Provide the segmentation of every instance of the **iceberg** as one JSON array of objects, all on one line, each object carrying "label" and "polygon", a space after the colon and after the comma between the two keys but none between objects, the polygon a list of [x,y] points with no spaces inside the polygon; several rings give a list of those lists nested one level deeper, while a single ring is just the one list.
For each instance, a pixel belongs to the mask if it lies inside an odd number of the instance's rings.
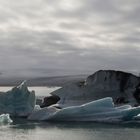
[{"label": "iceberg", "polygon": [[30,92],[27,87],[26,82],[25,80],[24,82],[19,85],[19,86],[12,88],[13,89],[6,92],[0,92],[0,114],[8,114],[6,113],[10,114],[10,116],[22,117],[26,117],[34,110],[35,104],[35,95],[34,91],[32,91]]},{"label": "iceberg", "polygon": [[13,120],[11,119],[9,114],[4,114],[0,115],[0,124],[8,124],[13,122]]},{"label": "iceberg", "polygon": [[[128,104],[128,103],[132,105],[133,106],[140,105],[140,90],[137,89],[140,87],[140,77],[133,75],[133,74],[120,71],[108,70],[100,70],[89,76],[82,82],[69,83],[65,85],[61,88],[51,93],[52,97],[55,96],[61,97],[59,98],[61,99],[57,102],[62,108],[65,107],[76,105],[80,105],[96,100],[107,97],[112,97],[115,104],[117,105]],[[46,101],[46,105],[47,103],[49,101]]]},{"label": "iceberg", "polygon": [[[67,105],[69,106],[64,105],[61,99],[56,104],[46,107],[42,108],[38,105],[36,105],[35,91],[29,91],[26,84],[26,81],[25,81],[18,86],[17,86],[6,92],[1,92],[0,95],[0,123],[11,123],[12,121],[9,116],[18,117],[27,117],[28,120],[45,121],[84,121],[105,122],[117,122],[136,121],[140,121],[140,106],[136,107],[131,107],[133,106],[126,104],[128,105],[116,106],[115,104],[112,97],[107,97],[96,100],[89,101],[85,99],[86,103],[80,104],[82,103],[81,101],[79,106],[74,104],[73,105],[69,104],[70,102],[73,103],[74,100],[71,100]],[[50,97],[45,99],[48,100],[49,98],[49,104],[52,104],[52,100],[56,99],[57,96],[53,95],[55,98]],[[71,98],[76,100],[74,102],[78,101],[76,95],[75,98]],[[83,96],[78,100],[84,100]],[[68,101],[69,97],[65,102]],[[77,94],[73,94],[73,96],[75,95]],[[67,96],[64,97],[67,98]]]},{"label": "iceberg", "polygon": [[108,97],[101,99],[87,103],[82,105],[76,106],[67,107],[62,109],[59,109],[54,106],[46,107],[42,109],[41,108],[37,110],[33,111],[33,112],[30,116],[29,114],[28,120],[50,121],[85,121],[104,122],[117,122],[130,121],[137,117],[136,116],[140,114],[140,107],[133,107],[129,105],[126,105],[118,107],[114,107],[113,99],[111,97]]}]

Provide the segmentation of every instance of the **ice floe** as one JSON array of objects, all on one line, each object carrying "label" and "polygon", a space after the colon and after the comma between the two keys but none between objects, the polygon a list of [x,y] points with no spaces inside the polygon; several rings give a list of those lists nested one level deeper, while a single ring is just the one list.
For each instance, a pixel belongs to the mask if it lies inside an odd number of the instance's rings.
[{"label": "ice floe", "polygon": [[86,121],[105,122],[115,122],[130,121],[134,119],[139,113],[140,115],[140,107],[131,107],[130,105],[126,105],[119,107],[114,107],[114,105],[113,101],[111,97],[107,97],[107,98],[100,99],[95,101],[78,106],[74,106],[68,107],[61,109],[57,109],[57,108],[53,106],[49,107],[46,107],[42,109],[36,110],[28,117],[29,120],[33,120],[50,121]]}]

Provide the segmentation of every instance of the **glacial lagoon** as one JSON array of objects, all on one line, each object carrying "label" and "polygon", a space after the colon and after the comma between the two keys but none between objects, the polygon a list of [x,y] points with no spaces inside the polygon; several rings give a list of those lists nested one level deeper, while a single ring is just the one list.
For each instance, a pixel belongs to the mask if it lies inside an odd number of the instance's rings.
[{"label": "glacial lagoon", "polygon": [[[116,124],[99,123],[89,122],[52,122],[46,122],[28,121],[24,119],[14,118],[13,123],[6,125],[0,125],[0,140],[51,140],[125,140],[125,139],[129,140],[136,139],[134,140],[139,140],[140,138],[140,123],[136,123],[130,122],[132,123]],[[50,88],[48,87],[29,87],[30,90],[35,90],[36,92],[36,96],[41,97],[49,95],[49,93],[59,88],[59,87]],[[6,91],[12,87],[0,87],[0,91]]]}]

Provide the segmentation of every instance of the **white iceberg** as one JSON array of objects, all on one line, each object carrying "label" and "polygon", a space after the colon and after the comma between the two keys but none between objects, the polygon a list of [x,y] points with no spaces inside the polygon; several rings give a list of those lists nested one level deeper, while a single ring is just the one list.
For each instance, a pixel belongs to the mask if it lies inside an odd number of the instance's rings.
[{"label": "white iceberg", "polygon": [[26,82],[23,82],[22,84],[18,86],[13,88],[13,89],[6,92],[0,92],[0,114],[5,114],[7,113],[11,115],[12,116],[25,117],[29,115],[34,109],[35,103],[35,95],[34,91],[30,92],[27,87]]},{"label": "white iceberg", "polygon": [[13,122],[13,120],[11,119],[9,114],[4,114],[0,115],[0,124],[8,124]]},{"label": "white iceberg", "polygon": [[133,118],[139,114],[140,114],[140,107],[132,107],[129,105],[127,105],[119,107],[114,107],[114,105],[113,101],[111,97],[107,97],[107,98],[100,99],[95,101],[78,106],[75,106],[67,107],[63,109],[58,109],[55,107],[54,106],[48,107],[41,109],[36,110],[27,118],[30,120],[34,120],[57,121],[94,121],[107,122],[111,122],[120,121],[118,122],[124,121],[128,121],[133,120]]}]

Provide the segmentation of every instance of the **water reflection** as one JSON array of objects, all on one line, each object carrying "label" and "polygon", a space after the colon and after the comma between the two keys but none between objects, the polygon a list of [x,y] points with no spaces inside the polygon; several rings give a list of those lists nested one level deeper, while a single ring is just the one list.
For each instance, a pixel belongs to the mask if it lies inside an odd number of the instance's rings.
[{"label": "water reflection", "polygon": [[140,135],[139,130],[140,132],[140,123],[135,123],[115,124],[98,123],[84,122],[40,122],[28,121],[24,119],[15,118],[13,123],[10,125],[2,127],[0,127],[0,140],[8,140],[6,139],[13,140],[40,140],[44,139],[51,140],[113,140],[111,139],[122,140],[126,139],[129,140],[133,140],[131,139],[139,140]]},{"label": "water reflection", "polygon": [[136,128],[140,129],[140,122],[133,122],[117,123],[111,124],[113,123],[106,123],[90,122],[56,122],[58,121],[54,122],[40,121],[29,121],[25,118],[11,118],[13,119],[13,123],[10,126],[14,128],[19,128],[24,129],[24,127],[29,129],[35,129],[36,127],[45,128],[45,129],[48,128],[56,127],[64,129],[70,128],[69,129],[77,128],[92,129],[90,128],[95,129],[105,128],[107,129],[116,128],[114,129],[127,128]]}]

